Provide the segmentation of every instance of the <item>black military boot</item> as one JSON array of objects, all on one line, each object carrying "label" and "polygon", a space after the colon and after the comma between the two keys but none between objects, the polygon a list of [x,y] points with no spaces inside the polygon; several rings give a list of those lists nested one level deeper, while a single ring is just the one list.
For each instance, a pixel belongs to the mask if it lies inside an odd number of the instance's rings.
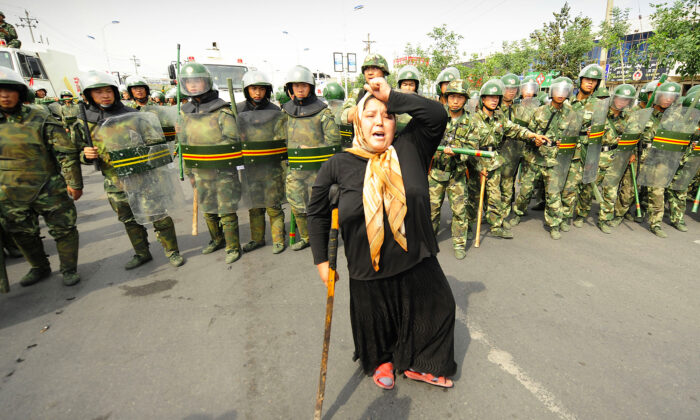
[{"label": "black military boot", "polygon": [[20,285],[23,287],[27,287],[37,283],[40,281],[49,277],[51,273],[50,265],[44,250],[43,244],[40,237],[28,234],[18,234],[13,236],[17,246],[31,266],[30,271],[21,278]]}]

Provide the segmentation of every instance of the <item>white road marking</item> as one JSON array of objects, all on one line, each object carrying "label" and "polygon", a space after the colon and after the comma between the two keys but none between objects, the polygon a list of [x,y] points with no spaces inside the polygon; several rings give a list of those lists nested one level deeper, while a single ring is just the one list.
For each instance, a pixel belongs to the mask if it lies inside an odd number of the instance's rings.
[{"label": "white road marking", "polygon": [[467,325],[472,340],[477,341],[488,347],[489,351],[487,358],[490,362],[499,366],[502,370],[511,375],[526,389],[530,392],[550,411],[563,420],[576,420],[576,417],[566,409],[556,396],[546,389],[539,383],[531,378],[527,373],[520,368],[514,360],[511,354],[494,346],[479,327],[466,319],[466,315],[461,309],[457,308],[457,318]]},{"label": "white road marking", "polygon": [[695,242],[694,240],[694,243],[700,245],[700,240],[696,240]]}]

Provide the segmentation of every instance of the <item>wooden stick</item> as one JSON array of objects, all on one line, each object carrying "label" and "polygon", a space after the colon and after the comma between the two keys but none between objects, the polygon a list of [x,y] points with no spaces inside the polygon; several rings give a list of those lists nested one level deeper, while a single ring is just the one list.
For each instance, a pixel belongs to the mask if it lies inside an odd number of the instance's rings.
[{"label": "wooden stick", "polygon": [[198,234],[198,193],[196,188],[194,188],[193,191],[193,204],[192,227],[192,236],[197,236]]},{"label": "wooden stick", "polygon": [[329,193],[332,211],[331,216],[331,226],[329,246],[329,273],[327,287],[327,297],[325,323],[324,337],[319,382],[316,398],[316,402],[314,414],[314,420],[321,420],[322,414],[322,407],[325,394],[325,390],[327,367],[329,348],[334,299],[334,290],[336,278],[336,269],[338,242],[338,231],[339,227],[338,210],[339,189],[337,184],[332,185]]},{"label": "wooden stick", "polygon": [[2,235],[3,235],[1,227],[0,230],[0,294],[10,293],[10,289],[9,280],[7,274],[5,262],[4,247]]},{"label": "wooden stick", "polygon": [[480,177],[481,181],[479,203],[477,217],[477,224],[475,244],[475,248],[478,248],[480,245],[480,235],[481,223],[483,208],[484,193],[485,191],[486,176],[480,173]]}]

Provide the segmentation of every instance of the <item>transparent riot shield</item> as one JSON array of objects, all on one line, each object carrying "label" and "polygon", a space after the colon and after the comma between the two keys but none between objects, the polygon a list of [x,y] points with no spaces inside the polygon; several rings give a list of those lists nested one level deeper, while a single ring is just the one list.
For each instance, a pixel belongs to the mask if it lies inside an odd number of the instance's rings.
[{"label": "transparent riot shield", "polygon": [[689,155],[676,173],[669,187],[670,189],[678,191],[683,191],[687,190],[690,184],[700,171],[700,145],[696,143]]},{"label": "transparent riot shield", "polygon": [[243,166],[243,156],[234,117],[225,113],[215,112],[203,114],[184,114],[180,115],[178,137],[182,147],[182,156],[186,167],[191,169],[197,190],[199,206],[204,213],[224,215],[237,211],[241,197],[241,182],[239,177],[238,168]]},{"label": "transparent riot shield", "polygon": [[559,193],[562,191],[566,181],[573,156],[575,152],[577,143],[579,138],[579,133],[582,123],[582,114],[571,111],[564,119],[564,127],[558,139],[560,143],[556,155],[556,163],[552,170],[552,174],[547,187],[548,193]]},{"label": "transparent riot shield", "polygon": [[178,118],[177,107],[169,106],[148,105],[141,108],[141,112],[148,112],[154,114],[158,119],[160,124],[166,141],[170,142],[175,140],[176,136],[175,127]]},{"label": "transparent riot shield", "polygon": [[698,122],[700,118],[700,111],[696,108],[687,108],[677,105],[667,109],[664,113],[659,126],[652,141],[652,146],[641,165],[638,184],[650,187],[663,188],[668,187],[680,165],[680,162],[690,143],[692,136],[697,129]]},{"label": "transparent riot shield", "polygon": [[127,194],[130,206],[137,222],[143,224],[159,220],[171,214],[184,203],[184,197],[175,171],[167,166],[172,162],[173,151],[171,146],[164,141],[164,136],[158,120],[152,113],[129,113],[108,118],[99,125],[95,133],[95,140],[103,143],[108,153],[109,163],[114,169],[124,190]]},{"label": "transparent riot shield", "polygon": [[287,151],[282,112],[275,110],[246,111],[239,114],[237,123],[242,146],[242,150],[245,170],[241,173],[242,178],[243,200],[248,208],[267,208],[281,205],[285,200],[285,170],[282,165],[287,158]]},{"label": "transparent riot shield", "polygon": [[628,166],[630,157],[635,153],[640,138],[653,111],[653,108],[646,108],[632,111],[627,120],[624,130],[620,135],[617,148],[614,152],[611,163],[606,172],[602,184],[605,188],[619,184]]},{"label": "transparent riot shield", "polygon": [[[517,139],[506,138],[498,150],[498,154],[504,159],[505,163],[501,169],[503,177],[513,177],[517,170],[523,151],[524,143]],[[539,106],[539,101],[535,98],[526,98],[520,103],[512,106],[512,121],[524,127],[528,127],[530,121],[535,111]]]},{"label": "transparent riot shield", "polygon": [[586,151],[586,160],[584,166],[582,184],[589,184],[595,181],[597,176],[602,146],[602,139],[605,132],[605,128],[610,101],[610,97],[604,99],[598,99],[593,105],[593,111],[591,119],[591,124],[590,131],[588,135],[588,143]]},{"label": "transparent riot shield", "polygon": [[465,106],[465,110],[470,113],[474,113],[477,111],[479,103],[479,98],[477,95],[476,97],[468,99]]},{"label": "transparent riot shield", "polygon": [[328,106],[331,112],[334,117],[336,124],[339,125],[341,124],[341,119],[340,119],[342,112],[342,107],[344,102],[340,100],[329,100],[328,102]]}]

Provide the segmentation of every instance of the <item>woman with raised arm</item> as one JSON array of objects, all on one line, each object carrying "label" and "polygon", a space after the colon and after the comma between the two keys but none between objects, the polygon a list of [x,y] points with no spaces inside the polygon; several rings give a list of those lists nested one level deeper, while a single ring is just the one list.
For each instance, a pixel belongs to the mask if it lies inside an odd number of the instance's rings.
[{"label": "woman with raised arm", "polygon": [[[409,378],[442,387],[453,387],[453,382],[446,378],[455,374],[454,346],[455,302],[449,285],[436,258],[438,248],[431,221],[427,174],[434,154],[445,130],[447,116],[441,104],[414,94],[392,90],[384,78],[374,78],[364,88],[369,92],[358,104],[357,117],[354,122],[355,134],[352,147],[328,160],[321,168],[314,186],[309,206],[309,227],[312,251],[321,279],[326,283],[328,279],[328,243],[331,215],[328,193],[332,184],[339,184],[339,220],[349,272],[351,322],[355,347],[355,359],[359,359],[365,372],[373,375],[374,383],[384,389],[392,389],[394,385],[394,371],[403,372]],[[406,128],[395,138],[395,114],[408,113],[412,118]]]}]

